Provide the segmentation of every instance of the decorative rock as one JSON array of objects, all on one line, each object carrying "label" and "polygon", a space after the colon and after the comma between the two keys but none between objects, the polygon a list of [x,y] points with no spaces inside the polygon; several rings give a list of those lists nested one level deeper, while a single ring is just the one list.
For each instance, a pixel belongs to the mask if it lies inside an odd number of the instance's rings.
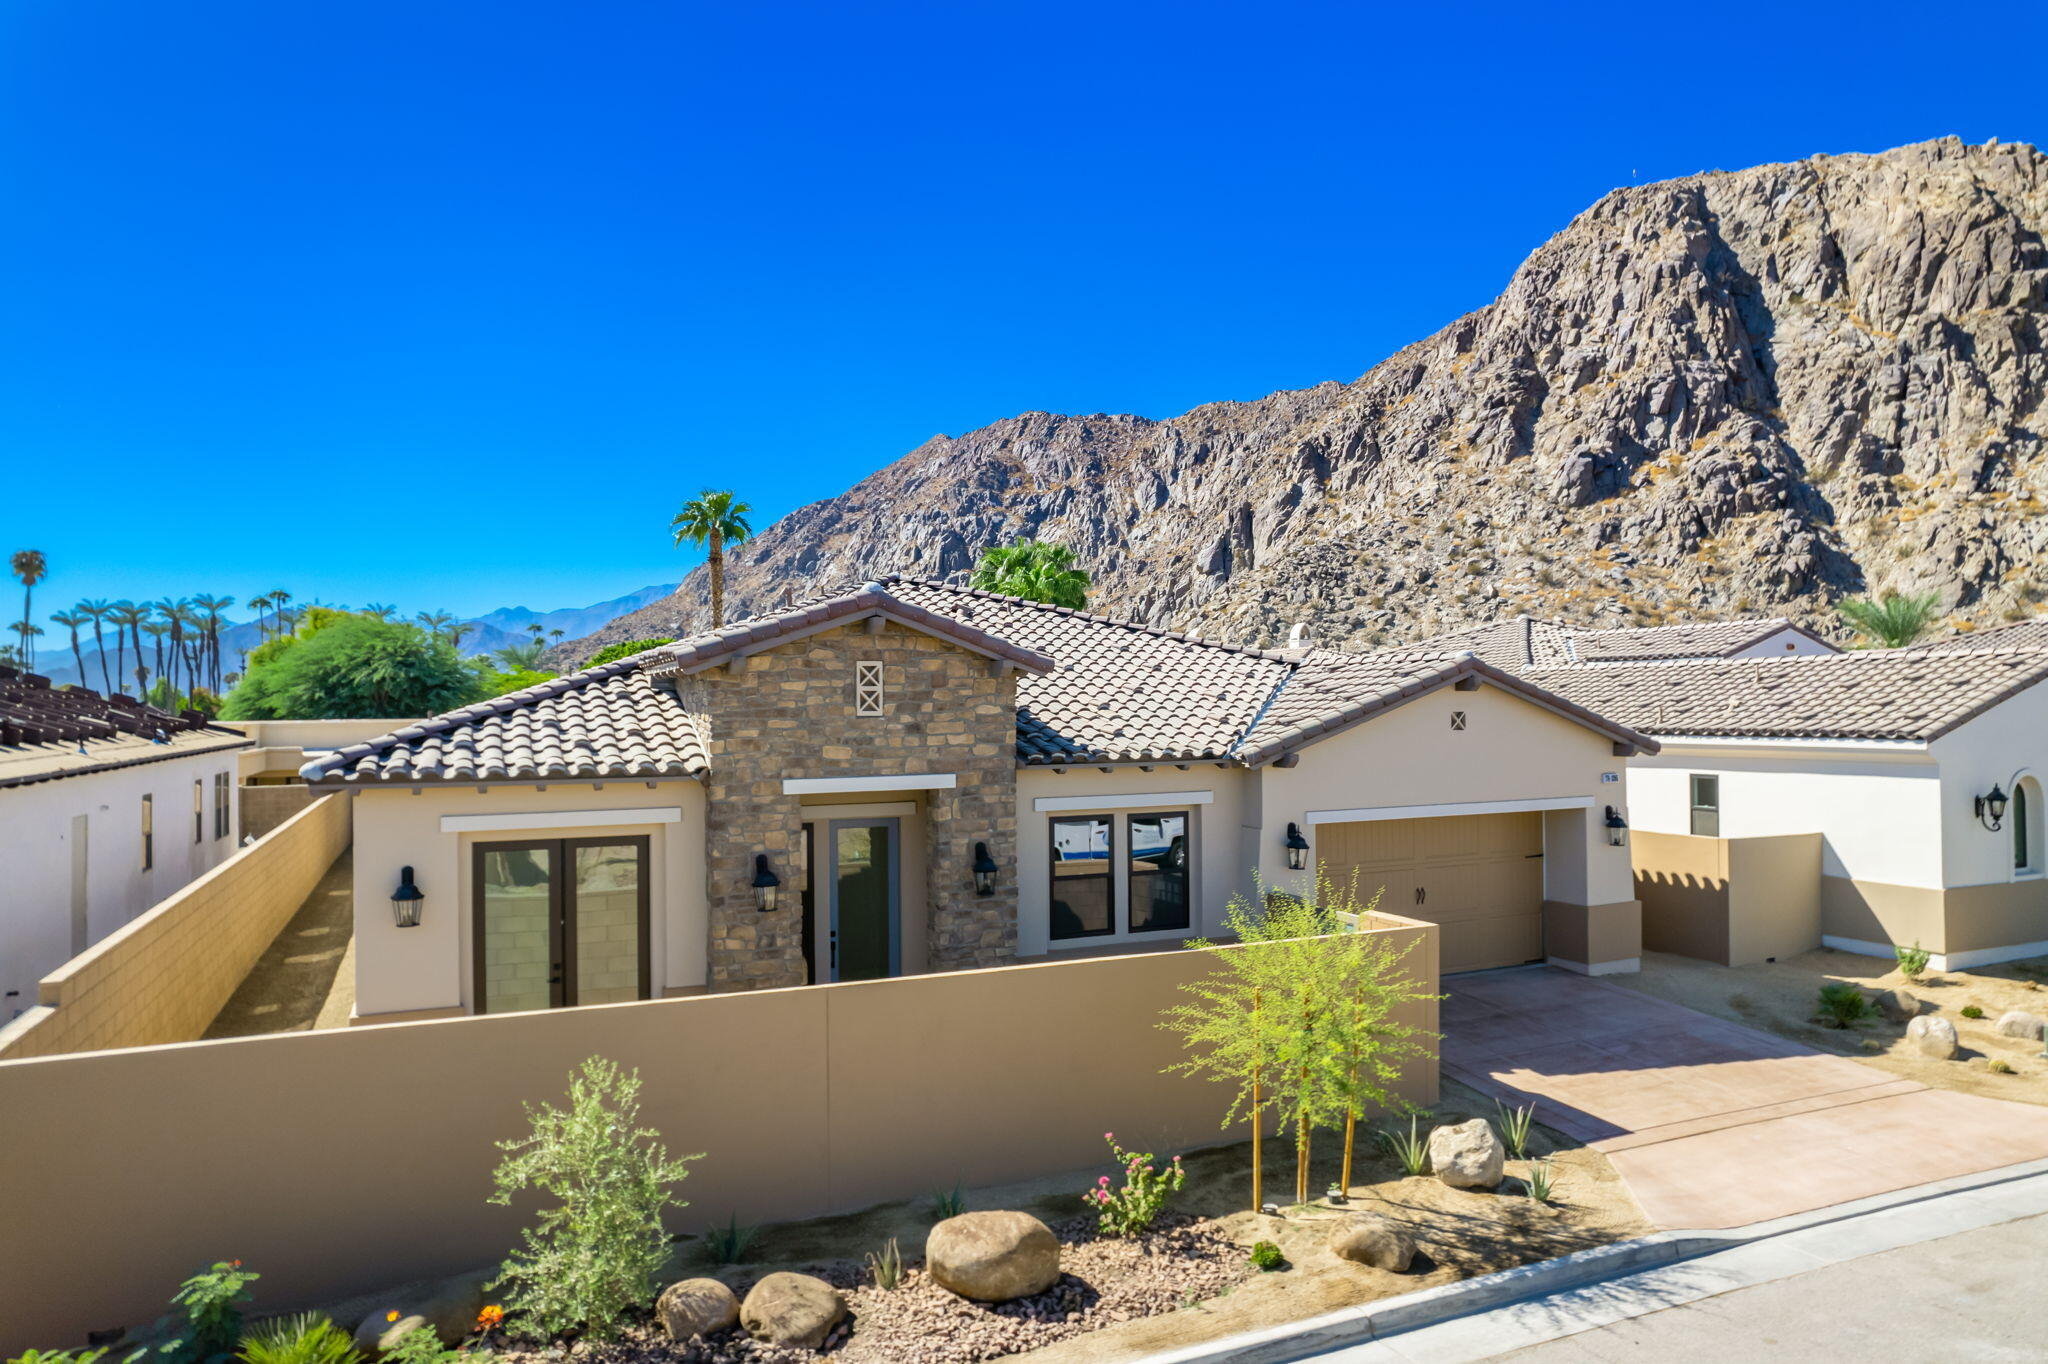
[{"label": "decorative rock", "polygon": [[789,1272],[775,1272],[760,1280],[748,1293],[739,1310],[740,1321],[750,1336],[775,1345],[814,1350],[821,1346],[834,1326],[845,1317],[847,1310],[841,1295],[822,1279]]},{"label": "decorative rock", "polygon": [[1505,1154],[1503,1146],[1486,1120],[1476,1118],[1464,1123],[1433,1128],[1429,1140],[1429,1157],[1437,1177],[1446,1185],[1459,1188],[1493,1188],[1503,1180]]},{"label": "decorative rock", "polygon": [[685,1342],[693,1336],[708,1335],[733,1325],[739,1320],[740,1304],[732,1289],[718,1279],[696,1278],[677,1282],[664,1290],[657,1303],[657,1315],[672,1339]]},{"label": "decorative rock", "polygon": [[2017,1010],[2002,1014],[1994,1027],[1999,1035],[2038,1041],[2043,1040],[2044,1030],[2048,1030],[2048,1021],[2037,1015]]},{"label": "decorative rock", "polygon": [[1058,1281],[1060,1274],[1060,1246],[1047,1225],[1027,1214],[1011,1211],[967,1212],[941,1221],[929,1233],[926,1250],[927,1271],[939,1285],[964,1297],[987,1302],[1001,1302],[1042,1292]]},{"label": "decorative rock", "polygon": [[454,1278],[411,1284],[384,1295],[361,1317],[353,1335],[356,1350],[375,1360],[411,1331],[423,1325],[431,1327],[444,1345],[453,1347],[468,1337],[484,1304],[483,1285],[495,1277],[495,1271],[474,1271]]},{"label": "decorative rock", "polygon": [[1339,1223],[1327,1243],[1332,1252],[1342,1259],[1379,1269],[1399,1273],[1409,1269],[1415,1249],[1412,1239],[1404,1229],[1384,1217],[1373,1214],[1355,1214]]},{"label": "decorative rock", "polygon": [[1875,992],[1872,997],[1873,1002],[1883,1017],[1892,1022],[1907,1022],[1921,1013],[1921,1003],[1917,996],[1902,988],[1894,988]]},{"label": "decorative rock", "polygon": [[1959,1047],[1959,1038],[1954,1025],[1946,1019],[1931,1015],[1914,1017],[1907,1026],[1907,1037],[1923,1054],[1938,1059],[1953,1059]]}]

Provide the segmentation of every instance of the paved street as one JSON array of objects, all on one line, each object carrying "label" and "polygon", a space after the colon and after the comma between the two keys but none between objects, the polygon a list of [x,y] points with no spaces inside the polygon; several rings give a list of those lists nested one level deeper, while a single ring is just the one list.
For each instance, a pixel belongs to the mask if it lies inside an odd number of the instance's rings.
[{"label": "paved street", "polygon": [[2048,1272],[2048,1217],[2038,1216],[1885,1252],[1711,1297],[1496,1357],[1532,1364],[1590,1364],[1594,1361],[1809,1360],[1876,1353],[1889,1361],[2037,1361],[2048,1355],[2048,1320],[2042,1313],[2043,1275]]}]

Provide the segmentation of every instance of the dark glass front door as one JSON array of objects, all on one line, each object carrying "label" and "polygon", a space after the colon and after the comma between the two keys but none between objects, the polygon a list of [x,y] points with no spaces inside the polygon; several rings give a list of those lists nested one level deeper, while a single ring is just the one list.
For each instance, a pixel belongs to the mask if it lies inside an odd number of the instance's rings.
[{"label": "dark glass front door", "polygon": [[833,979],[843,981],[883,978],[898,974],[900,959],[899,937],[898,820],[833,821],[830,828],[827,880],[832,900]]},{"label": "dark glass front door", "polygon": [[473,858],[475,1003],[480,1014],[646,999],[650,993],[648,839],[644,837],[541,840],[476,845]]}]

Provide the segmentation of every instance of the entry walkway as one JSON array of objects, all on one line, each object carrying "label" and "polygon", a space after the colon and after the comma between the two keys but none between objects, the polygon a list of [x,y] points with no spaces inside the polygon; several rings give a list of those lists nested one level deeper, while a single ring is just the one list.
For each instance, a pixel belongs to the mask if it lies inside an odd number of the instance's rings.
[{"label": "entry walkway", "polygon": [[354,1001],[352,848],[341,853],[229,999],[203,1036],[212,1039],[347,1026]]},{"label": "entry walkway", "polygon": [[2048,1157],[2048,1108],[1938,1090],[1597,980],[1544,966],[1452,977],[1441,1013],[1443,1072],[1509,1104],[1536,1103],[1538,1121],[1600,1149],[1626,1181],[1649,1221],[1666,1228],[1715,1229],[1741,1226],[1921,1184]]}]

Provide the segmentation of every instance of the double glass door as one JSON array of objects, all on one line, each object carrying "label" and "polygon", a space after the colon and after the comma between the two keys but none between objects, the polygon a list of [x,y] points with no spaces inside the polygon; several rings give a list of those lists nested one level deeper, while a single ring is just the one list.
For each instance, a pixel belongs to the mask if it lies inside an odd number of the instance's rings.
[{"label": "double glass door", "polygon": [[[900,821],[892,818],[820,821],[806,826],[808,851],[804,907],[807,923],[806,944],[813,982],[877,979],[901,974]],[[818,937],[824,937],[824,961],[819,961]]]},{"label": "double glass door", "polygon": [[643,837],[564,839],[477,844],[473,852],[475,993],[476,1013],[494,1013],[629,1001],[650,996],[649,839]]}]

